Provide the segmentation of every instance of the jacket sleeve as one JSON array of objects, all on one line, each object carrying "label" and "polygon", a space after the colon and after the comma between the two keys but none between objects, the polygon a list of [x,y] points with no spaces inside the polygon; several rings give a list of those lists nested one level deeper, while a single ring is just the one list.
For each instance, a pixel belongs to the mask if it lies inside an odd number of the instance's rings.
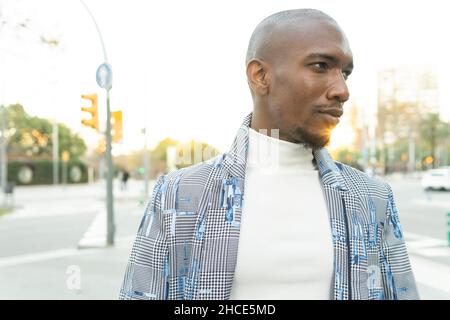
[{"label": "jacket sleeve", "polygon": [[119,299],[124,300],[149,300],[166,299],[168,287],[167,283],[168,279],[167,269],[168,267],[168,247],[161,205],[161,201],[164,183],[164,176],[161,176],[156,182],[151,198],[146,208],[137,233],[126,269],[122,286],[119,295]]},{"label": "jacket sleeve", "polygon": [[398,215],[398,212],[395,204],[392,189],[387,183],[388,197],[386,212],[386,219],[384,223],[384,230],[381,245],[380,259],[384,282],[385,299],[406,300],[410,300],[419,299],[419,297],[414,276],[412,269]]}]

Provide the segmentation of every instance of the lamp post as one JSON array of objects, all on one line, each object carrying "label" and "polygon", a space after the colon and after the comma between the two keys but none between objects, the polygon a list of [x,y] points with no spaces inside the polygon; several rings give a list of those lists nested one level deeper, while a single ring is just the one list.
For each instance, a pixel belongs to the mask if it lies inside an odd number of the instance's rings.
[{"label": "lamp post", "polygon": [[107,245],[114,245],[115,224],[114,226],[113,196],[113,170],[111,140],[111,122],[110,99],[109,92],[112,86],[112,72],[111,67],[108,63],[106,49],[99,27],[93,15],[83,0],[80,0],[93,21],[99,36],[103,51],[104,59],[104,63],[97,69],[97,84],[106,90],[106,97],[107,101],[106,110],[106,130],[105,134],[106,140],[106,152],[105,154],[107,170],[106,184],[107,188],[107,204],[106,202],[107,210]]}]

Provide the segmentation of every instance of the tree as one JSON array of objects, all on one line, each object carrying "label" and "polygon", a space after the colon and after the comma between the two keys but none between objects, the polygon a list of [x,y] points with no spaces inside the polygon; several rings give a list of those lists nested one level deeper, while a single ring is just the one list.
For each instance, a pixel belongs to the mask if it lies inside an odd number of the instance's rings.
[{"label": "tree", "polygon": [[448,140],[449,134],[449,124],[440,120],[439,114],[433,113],[427,113],[421,120],[419,124],[419,129],[421,133],[421,145],[423,149],[431,155],[433,160],[432,164],[433,168],[436,168],[438,164],[436,151],[439,144],[442,143],[445,145],[446,140]]},{"label": "tree", "polygon": [[[155,148],[149,151],[150,159],[150,177],[154,178],[163,173],[167,172],[167,149],[170,147],[175,147],[177,151],[177,161],[176,166],[178,169],[190,166],[197,163],[207,160],[219,154],[219,150],[203,142],[197,142],[192,140],[187,143],[183,144],[171,138],[165,138],[159,142]],[[124,168],[131,172],[135,172],[138,177],[142,175],[141,169],[144,166],[143,161],[144,157],[143,150],[139,150],[126,155],[118,156],[114,158],[115,165],[121,168]]]},{"label": "tree", "polygon": [[[52,124],[49,120],[33,116],[28,115],[21,104],[16,104],[6,107],[6,113],[8,121],[7,124],[8,129],[13,133],[10,138],[8,145],[10,154],[16,158],[52,159],[52,150],[53,146],[52,133]],[[68,127],[63,124],[58,124],[59,130],[59,156],[61,157],[63,151],[68,151],[71,160],[77,160],[85,154],[87,148],[83,139],[71,131]]]},{"label": "tree", "polygon": [[420,118],[419,107],[417,103],[411,102],[399,102],[394,99],[384,103],[379,103],[377,115],[377,124],[376,135],[379,142],[379,147],[381,151],[381,161],[385,174],[402,165],[396,163],[396,155],[398,152],[397,146],[402,145],[403,147],[404,142],[414,130]]},{"label": "tree", "polygon": [[203,142],[197,142],[193,140],[183,145],[179,145],[177,148],[178,158],[179,156],[178,162],[176,165],[178,169],[188,167],[195,164],[205,161],[221,153],[219,150]]},{"label": "tree", "polygon": [[180,142],[167,137],[159,142],[157,146],[151,151],[151,160],[153,164],[153,162],[162,161],[166,162],[167,160],[167,148],[170,147],[176,147],[180,145]]}]

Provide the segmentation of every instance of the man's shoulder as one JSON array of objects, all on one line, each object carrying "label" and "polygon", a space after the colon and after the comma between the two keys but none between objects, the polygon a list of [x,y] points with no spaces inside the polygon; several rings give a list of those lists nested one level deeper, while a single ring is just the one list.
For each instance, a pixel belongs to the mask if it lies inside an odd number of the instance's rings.
[{"label": "man's shoulder", "polygon": [[220,163],[223,158],[223,153],[213,158],[199,163],[170,172],[161,177],[164,182],[175,181],[179,184],[186,184],[205,185],[210,174],[212,170]]},{"label": "man's shoulder", "polygon": [[338,161],[334,161],[344,179],[350,184],[355,187],[360,187],[364,186],[368,187],[371,192],[378,191],[382,193],[388,193],[392,191],[388,183],[382,180],[378,177],[372,176],[358,169],[346,164],[342,163]]}]

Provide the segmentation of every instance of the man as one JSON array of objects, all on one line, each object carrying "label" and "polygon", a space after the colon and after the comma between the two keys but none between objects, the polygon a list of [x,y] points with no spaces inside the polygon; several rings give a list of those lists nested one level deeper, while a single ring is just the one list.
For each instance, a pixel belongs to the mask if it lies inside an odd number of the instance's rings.
[{"label": "man", "polygon": [[352,55],[346,36],[332,18],[318,10],[305,9],[279,12],[263,20],[256,28],[250,40],[246,61],[248,82],[254,102],[253,112],[246,117],[229,151],[209,161],[171,173],[158,179],[151,199],[139,228],[120,294],[122,299],[418,299],[418,296],[390,186],[348,166],[332,160],[324,147],[343,112],[343,104],[350,97],[346,81],[353,68]]},{"label": "man", "polygon": [[129,172],[125,169],[123,169],[121,177],[121,190],[126,190],[127,188],[127,182],[129,178]]}]

